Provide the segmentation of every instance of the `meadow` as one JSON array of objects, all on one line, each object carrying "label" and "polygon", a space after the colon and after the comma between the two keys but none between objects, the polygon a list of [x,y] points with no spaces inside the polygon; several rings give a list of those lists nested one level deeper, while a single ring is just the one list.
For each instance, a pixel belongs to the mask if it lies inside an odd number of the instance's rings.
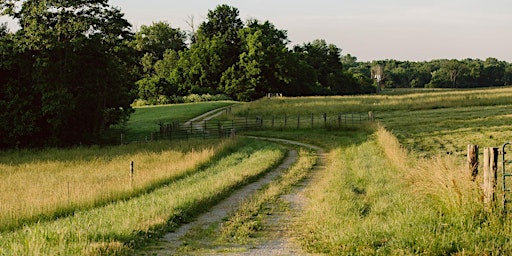
[{"label": "meadow", "polygon": [[151,138],[151,133],[159,130],[159,123],[168,123],[172,120],[186,121],[209,111],[222,107],[231,105],[237,103],[232,101],[218,101],[214,102],[206,102],[190,103],[170,105],[149,106],[141,107],[135,107],[135,111],[132,115],[125,128],[126,136],[125,141],[144,141]]},{"label": "meadow", "polygon": [[313,180],[307,191],[309,202],[303,214],[295,223],[293,237],[298,237],[303,249],[312,254],[345,255],[507,255],[512,253],[509,237],[512,233],[510,220],[500,211],[501,199],[497,199],[495,208],[488,210],[483,207],[481,186],[482,176],[473,181],[467,168],[465,156],[466,145],[470,143],[477,144],[481,147],[498,146],[509,140],[512,134],[510,130],[512,99],[512,87],[469,90],[439,90],[419,93],[414,91],[374,96],[327,97],[265,99],[232,109],[241,116],[254,114],[263,116],[283,113],[333,113],[347,111],[374,111],[379,124],[363,126],[358,129],[344,127],[340,129],[314,130],[306,129],[250,132],[255,135],[273,136],[303,141],[321,146],[328,150],[325,170]]},{"label": "meadow", "polygon": [[[348,127],[254,130],[244,134],[291,139],[323,147],[326,152],[325,169],[316,174],[306,192],[308,202],[292,229],[303,249],[310,253],[336,255],[444,255],[449,254],[472,255],[506,255],[512,253],[509,238],[512,234],[511,224],[498,209],[485,210],[481,201],[481,175],[473,182],[466,168],[465,151],[468,142],[482,147],[503,145],[511,136],[512,88],[489,88],[470,90],[411,91],[367,96],[289,98],[262,99],[255,102],[233,105],[232,114],[239,117],[254,116],[305,115],[316,113],[334,115],[340,112],[374,113],[377,122]],[[225,140],[216,139],[138,143],[113,147],[87,147],[66,150],[50,149],[39,151],[9,151],[0,153],[0,231],[0,255],[127,255],[143,247],[144,243],[170,230],[216,203],[237,187],[250,182],[275,166],[283,158],[285,149],[277,144],[240,138]],[[216,246],[251,243],[251,239],[265,237],[268,227],[265,218],[275,209],[285,207],[279,203],[279,196],[309,174],[316,160],[301,150],[299,162],[282,177],[254,196],[220,225],[223,229],[206,234]],[[138,108],[128,126],[134,139],[147,131],[155,131],[155,121],[173,119],[187,119],[218,106],[193,105],[197,112],[189,111],[189,106],[175,106]],[[129,175],[129,163],[135,161],[135,172],[132,180]],[[230,116],[220,116],[218,120],[229,121]]]},{"label": "meadow", "polygon": [[205,211],[213,204],[230,193],[235,188],[249,182],[277,165],[284,156],[284,151],[274,144],[248,140],[241,140],[236,152],[231,152],[210,163],[198,168],[194,172],[133,198],[117,201],[103,206],[90,209],[77,210],[67,217],[62,217],[54,221],[42,221],[26,224],[21,228],[8,232],[0,232],[0,255],[87,255],[110,254],[130,254],[131,247],[144,239],[169,230],[199,213]]}]

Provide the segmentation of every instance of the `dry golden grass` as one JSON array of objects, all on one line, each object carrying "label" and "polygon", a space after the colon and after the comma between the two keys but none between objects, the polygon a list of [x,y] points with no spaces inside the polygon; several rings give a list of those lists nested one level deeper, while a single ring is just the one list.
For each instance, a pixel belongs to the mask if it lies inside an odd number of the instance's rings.
[{"label": "dry golden grass", "polygon": [[[58,152],[53,161],[50,152],[32,152],[30,159],[18,160],[14,163],[5,162],[8,157],[3,157],[4,162],[0,162],[0,229],[7,229],[14,228],[26,222],[36,221],[42,218],[54,218],[81,208],[87,208],[128,197],[165,181],[184,174],[212,158],[218,151],[228,146],[229,142],[202,146],[198,144],[187,147],[180,143],[172,145],[168,141],[151,145],[145,144],[125,146],[126,153],[119,153],[117,149],[76,149]],[[134,176],[130,177],[130,162],[134,160]]]},{"label": "dry golden grass", "polygon": [[472,180],[471,174],[467,166],[461,159],[454,156],[446,155],[439,155],[428,158],[419,158],[414,156],[402,147],[397,139],[388,131],[381,127],[377,130],[377,139],[386,155],[398,169],[402,171],[411,188],[412,193],[434,205],[439,206],[451,212],[473,210],[480,205],[481,195],[481,190],[478,185],[478,179],[476,182]]}]

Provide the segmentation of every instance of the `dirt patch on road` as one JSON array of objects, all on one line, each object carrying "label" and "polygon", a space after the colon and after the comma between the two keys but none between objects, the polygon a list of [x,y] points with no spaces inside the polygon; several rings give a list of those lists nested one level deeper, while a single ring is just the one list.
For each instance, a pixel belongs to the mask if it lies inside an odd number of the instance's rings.
[{"label": "dirt patch on road", "polygon": [[173,255],[182,244],[181,239],[193,228],[198,226],[205,227],[219,221],[228,216],[229,213],[237,209],[240,204],[253,193],[279,176],[283,171],[287,169],[297,161],[297,151],[291,150],[281,165],[274,170],[266,174],[263,178],[240,189],[235,192],[230,196],[212,208],[207,212],[197,217],[195,221],[181,226],[174,232],[166,234],[157,244],[144,249],[137,254],[141,255]]}]

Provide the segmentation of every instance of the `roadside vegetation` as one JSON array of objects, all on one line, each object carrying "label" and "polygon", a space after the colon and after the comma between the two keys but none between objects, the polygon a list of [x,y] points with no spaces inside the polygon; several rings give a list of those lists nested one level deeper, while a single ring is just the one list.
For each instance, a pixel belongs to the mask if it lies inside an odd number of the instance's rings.
[{"label": "roadside vegetation", "polygon": [[0,233],[0,255],[95,255],[128,254],[132,245],[161,232],[167,231],[197,214],[206,210],[213,204],[230,193],[233,189],[249,182],[274,167],[284,156],[284,150],[274,144],[248,140],[243,140],[236,151],[228,154],[217,160],[198,169],[192,173],[151,191],[130,199],[118,201],[104,206],[91,209],[75,211],[72,215],[53,221],[42,221],[26,225],[22,228],[9,232]]},{"label": "roadside vegetation", "polygon": [[[303,214],[295,219],[292,234],[307,252],[325,254],[443,255],[448,254],[486,255],[512,253],[508,240],[512,233],[509,221],[498,211],[485,211],[481,199],[481,175],[473,182],[467,170],[464,150],[468,142],[483,146],[499,146],[510,138],[509,125],[512,88],[495,88],[484,90],[439,90],[420,93],[413,91],[387,95],[266,99],[234,106],[231,114],[242,116],[272,115],[277,113],[334,113],[346,111],[373,112],[379,124],[324,129],[253,130],[250,134],[296,140],[322,147],[326,151],[325,168],[319,171],[306,191],[307,199]],[[166,141],[104,148],[97,147],[62,150],[24,151],[4,151],[0,157],[2,190],[14,193],[3,193],[2,202],[12,202],[2,206],[2,231],[0,235],[0,254],[47,254],[57,252],[68,255],[124,254],[141,247],[151,237],[156,237],[205,210],[239,186],[251,181],[277,164],[284,157],[284,149],[276,144],[239,138],[235,140]],[[198,252],[252,245],[265,239],[267,229],[266,215],[284,207],[278,197],[304,175],[316,161],[307,151],[301,151],[299,162],[284,175],[243,204],[241,208],[219,225],[191,235],[182,252]],[[135,161],[134,181],[129,180],[129,161]],[[23,199],[24,192],[31,201],[15,204],[16,199]],[[167,108],[142,108],[149,113]],[[48,193],[36,200],[35,193]],[[194,243],[193,238],[210,237]],[[90,196],[82,201],[77,195]],[[220,116],[219,120],[228,120],[229,116]],[[86,181],[84,185],[77,184],[76,180]]]},{"label": "roadside vegetation", "polygon": [[482,147],[501,145],[510,138],[510,102],[511,87],[489,89],[432,91],[424,93],[413,91],[406,93],[370,96],[291,98],[266,99],[239,106],[232,111],[241,115],[271,115],[277,112],[298,113],[309,113],[347,111],[374,111],[377,119],[384,126],[376,127],[367,126],[362,130],[321,132],[308,130],[261,132],[254,133],[305,141],[328,149],[326,168],[310,186],[307,192],[309,202],[302,217],[297,220],[293,237],[298,237],[304,249],[311,253],[342,255],[414,255],[418,254],[435,255],[457,254],[478,255],[499,255],[510,254],[512,250],[507,241],[511,233],[509,220],[501,214],[500,210],[485,211],[482,200],[481,175],[473,182],[466,165],[465,150],[468,143],[478,144]]},{"label": "roadside vegetation", "polygon": [[270,183],[253,195],[242,202],[238,209],[225,218],[221,223],[216,223],[206,227],[196,227],[181,240],[181,246],[177,249],[176,253],[181,254],[196,255],[214,254],[220,252],[224,253],[235,252],[246,252],[253,246],[259,242],[264,241],[266,236],[271,235],[267,232],[269,223],[267,222],[269,216],[276,214],[276,209],[288,207],[284,205],[280,196],[291,191],[291,190],[310,174],[312,170],[319,160],[314,152],[308,149],[300,148],[298,154],[298,159],[296,163],[281,174],[280,177]]},{"label": "roadside vegetation", "polygon": [[306,193],[310,199],[303,216],[296,221],[297,225],[293,230],[301,230],[294,233],[309,252],[333,255],[444,255],[460,253],[471,255],[508,254],[512,249],[506,243],[509,232],[506,223],[501,222],[498,216],[486,213],[480,200],[480,189],[477,183],[472,181],[464,165],[452,156],[437,157],[433,159],[419,159],[404,150],[393,135],[381,128],[374,134],[357,144],[338,144],[327,156],[327,168],[311,185]]}]

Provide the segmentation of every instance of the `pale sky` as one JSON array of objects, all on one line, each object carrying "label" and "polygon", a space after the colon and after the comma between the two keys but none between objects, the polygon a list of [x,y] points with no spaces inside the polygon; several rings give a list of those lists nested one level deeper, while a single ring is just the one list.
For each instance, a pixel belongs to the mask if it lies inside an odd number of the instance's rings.
[{"label": "pale sky", "polygon": [[178,27],[184,30],[190,30],[185,21],[193,14],[196,25],[204,20],[209,10],[213,10],[217,5],[226,4],[239,8],[241,20],[253,18],[263,21],[268,20],[279,29],[286,30],[292,45],[300,44],[322,38],[344,50],[342,54],[350,54],[357,57],[360,61],[388,59],[419,61],[445,58],[452,59],[476,58],[483,59],[491,56],[512,63],[512,0],[506,0],[333,0],[316,0],[312,1],[296,0],[227,0],[223,1],[201,0],[110,0],[111,5],[120,7],[135,29],[143,25],[149,25],[154,21],[168,21],[172,27]]}]

